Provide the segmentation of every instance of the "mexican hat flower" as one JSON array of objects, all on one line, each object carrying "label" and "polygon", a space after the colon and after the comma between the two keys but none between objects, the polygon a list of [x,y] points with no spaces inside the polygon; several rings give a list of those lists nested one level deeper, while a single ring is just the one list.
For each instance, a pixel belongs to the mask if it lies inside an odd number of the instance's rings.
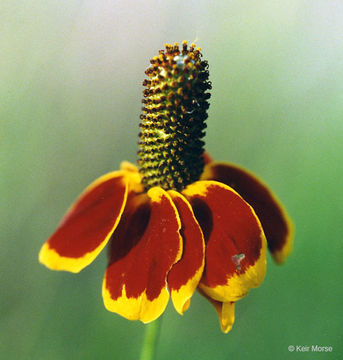
[{"label": "mexican hat flower", "polygon": [[177,44],[169,45],[150,61],[150,65],[146,71],[147,79],[142,83],[145,87],[139,137],[138,166],[123,161],[120,170],[103,175],[88,186],[66,213],[57,229],[41,248],[38,260],[51,269],[77,273],[90,264],[109,242],[109,262],[103,279],[102,294],[105,308],[131,320],[140,320],[145,323],[155,320],[163,313],[170,297],[177,312],[181,314],[188,309],[192,295],[197,290],[211,302],[217,311],[222,330],[228,333],[234,321],[234,306],[237,301],[247,295],[250,289],[258,287],[264,279],[266,268],[266,251],[268,247],[277,263],[282,263],[292,249],[292,227],[285,210],[267,186],[255,176],[235,165],[213,161],[204,151],[204,138],[211,86],[207,61],[202,60],[201,49],[183,42],[181,49]]}]

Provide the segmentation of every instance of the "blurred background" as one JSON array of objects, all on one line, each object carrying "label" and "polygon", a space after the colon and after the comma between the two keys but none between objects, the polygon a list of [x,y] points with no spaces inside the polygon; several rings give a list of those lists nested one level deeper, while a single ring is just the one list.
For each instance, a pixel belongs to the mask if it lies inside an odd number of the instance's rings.
[{"label": "blurred background", "polygon": [[[213,87],[205,146],[214,158],[237,163],[253,171],[269,184],[285,205],[296,226],[294,252],[284,266],[276,266],[269,255],[267,276],[262,286],[237,303],[235,325],[228,335],[221,334],[215,310],[198,293],[193,297],[190,309],[181,318],[169,304],[163,319],[156,359],[217,359],[293,359],[295,355],[287,350],[289,345],[332,346],[333,352],[318,354],[319,359],[343,359],[342,299],[343,243],[342,150],[343,132],[342,113],[343,91],[343,3],[339,0],[304,0],[160,1],[2,0],[0,4],[0,262],[0,359],[137,359],[144,333],[144,324],[126,320],[104,309],[101,296],[102,277],[106,266],[105,252],[90,266],[77,275],[50,271],[37,262],[40,246],[54,230],[64,212],[85,186],[102,174],[117,168],[122,160],[136,161],[138,127],[145,68],[166,42],[196,41],[210,65],[210,77]],[[313,352],[301,353],[301,359],[314,359]]]}]

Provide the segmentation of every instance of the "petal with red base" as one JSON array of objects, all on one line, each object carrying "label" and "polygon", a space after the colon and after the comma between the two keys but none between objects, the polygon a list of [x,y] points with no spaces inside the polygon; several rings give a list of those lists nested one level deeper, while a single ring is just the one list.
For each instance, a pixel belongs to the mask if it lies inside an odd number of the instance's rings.
[{"label": "petal with red base", "polygon": [[140,320],[145,323],[152,321],[161,315],[167,305],[169,298],[166,279],[168,273],[174,264],[180,259],[182,252],[182,239],[179,233],[181,225],[176,207],[167,192],[160,188],[156,187],[149,190],[147,194],[143,194],[130,197],[120,223],[113,236],[110,252],[110,261],[103,282],[103,298],[105,307],[110,311],[115,312],[130,320]]},{"label": "petal with red base", "polygon": [[209,297],[220,302],[233,302],[245,296],[251,288],[259,286],[263,280],[266,269],[266,240],[260,223],[253,209],[231,188],[226,185],[213,181],[198,181],[188,186],[183,192],[190,202],[204,235],[206,246],[205,262],[206,264],[202,279],[199,284],[200,289]]},{"label": "petal with red base", "polygon": [[290,253],[293,245],[293,226],[290,219],[282,205],[276,197],[262,181],[247,171],[235,165],[224,163],[210,163],[205,167],[202,179],[216,180],[225,184],[231,187],[239,193],[253,208],[262,224],[268,243],[268,247],[272,254],[274,259],[278,263],[283,263]]},{"label": "petal with red base", "polygon": [[180,231],[183,241],[183,252],[182,257],[172,268],[168,275],[168,285],[174,306],[178,313],[182,314],[183,312],[187,310],[190,304],[190,300],[201,278],[204,266],[204,257],[205,247],[203,235],[200,227],[195,217],[192,209],[186,198],[176,191],[168,191],[176,207],[180,217],[182,226]]},{"label": "petal with red base", "polygon": [[76,273],[80,271],[94,260],[107,243],[114,230],[118,224],[126,203],[128,188],[126,177],[124,172],[119,171],[109,173],[99,178],[90,185],[80,196],[67,212],[56,231],[47,241],[40,250],[39,257],[39,261],[52,270],[63,270]]},{"label": "petal with red base", "polygon": [[209,297],[204,293],[200,290],[199,289],[200,294],[204,296],[214,307],[216,311],[218,316],[221,329],[224,333],[228,333],[231,329],[234,323],[235,319],[235,303],[233,302],[222,302],[214,300]]}]

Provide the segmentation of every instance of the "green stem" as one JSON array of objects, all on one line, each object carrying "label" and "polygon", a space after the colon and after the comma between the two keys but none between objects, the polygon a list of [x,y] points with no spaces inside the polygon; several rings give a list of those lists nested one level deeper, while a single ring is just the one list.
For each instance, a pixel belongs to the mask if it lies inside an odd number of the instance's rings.
[{"label": "green stem", "polygon": [[161,320],[162,316],[156,320],[146,325],[145,335],[144,336],[143,345],[141,351],[140,360],[152,360],[154,359],[157,342],[159,333],[159,331],[161,324]]}]

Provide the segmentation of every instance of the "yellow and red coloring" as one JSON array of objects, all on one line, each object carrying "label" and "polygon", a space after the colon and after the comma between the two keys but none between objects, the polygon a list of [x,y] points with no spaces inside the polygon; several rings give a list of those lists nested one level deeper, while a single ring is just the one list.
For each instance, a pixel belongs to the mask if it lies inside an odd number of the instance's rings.
[{"label": "yellow and red coloring", "polygon": [[103,281],[102,293],[105,306],[109,311],[115,312],[130,320],[140,320],[145,323],[153,321],[163,313],[170,297],[177,312],[181,314],[188,309],[192,295],[197,290],[213,304],[218,314],[222,330],[228,333],[234,321],[234,306],[236,301],[247,295],[250,289],[260,286],[264,278],[266,269],[266,251],[267,245],[276,263],[282,263],[292,249],[292,225],[283,207],[268,187],[255,176],[235,165],[213,161],[203,150],[203,139],[207,114],[210,84],[207,61],[203,61],[200,49],[183,41],[181,50],[177,44],[169,45],[151,60],[151,66],[145,71],[149,79],[142,82],[145,87],[138,156],[138,166],[123,161],[120,170],[105,174],[89,185],[66,213],[57,229],[46,242],[40,251],[39,261],[51,269],[77,273],[91,263],[109,242],[109,261]]}]

